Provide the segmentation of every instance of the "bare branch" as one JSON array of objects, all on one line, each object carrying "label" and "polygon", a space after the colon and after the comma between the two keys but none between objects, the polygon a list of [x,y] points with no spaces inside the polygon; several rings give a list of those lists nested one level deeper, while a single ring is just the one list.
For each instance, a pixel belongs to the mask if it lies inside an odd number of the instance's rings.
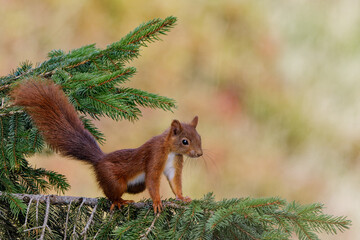
[{"label": "bare branch", "polygon": [[[99,228],[99,229],[93,238],[93,239],[97,239],[97,237],[104,225],[103,226]],[[109,222],[110,221],[111,221],[113,217],[114,213],[114,212],[113,210],[110,214]]]},{"label": "bare branch", "polygon": [[50,200],[48,195],[46,203],[46,210],[45,214],[44,221],[42,228],[43,228],[42,231],[41,235],[39,239],[39,240],[43,240],[45,235],[45,231],[47,227],[47,223],[49,215],[50,204]]},{"label": "bare branch", "polygon": [[[19,199],[20,199],[25,203],[29,203],[31,199],[35,200],[38,202],[42,203],[46,203],[48,197],[50,201],[51,206],[52,205],[69,205],[70,203],[75,204],[82,204],[88,206],[94,207],[98,204],[99,198],[92,198],[80,197],[68,196],[48,195],[22,194],[12,193],[11,195]],[[186,207],[170,201],[164,201],[163,204],[164,208],[168,206],[174,208],[186,208]],[[128,204],[136,208],[142,208],[147,206],[150,204],[143,202],[138,202],[134,203],[130,203]],[[0,191],[0,196],[4,194],[4,193]]]},{"label": "bare branch", "polygon": [[36,225],[38,225],[38,211],[39,203],[39,199],[37,199],[36,208]]},{"label": "bare branch", "polygon": [[77,219],[79,216],[81,212],[80,213],[82,206],[83,206],[85,201],[84,202],[84,198],[83,200],[80,206],[79,205],[78,213],[76,219],[75,223],[74,221],[74,226],[72,235],[75,239],[77,237],[76,234],[77,236],[76,229],[76,225]]},{"label": "bare branch", "polygon": [[93,209],[90,217],[89,218],[89,219],[82,233],[80,234],[83,235],[84,235],[84,239],[86,239],[86,233],[89,228],[94,216],[98,205],[96,205]]},{"label": "bare branch", "polygon": [[66,240],[67,230],[68,223],[69,217],[69,215],[71,207],[72,202],[70,202],[68,208],[66,219],[64,233],[64,240]]},{"label": "bare branch", "polygon": [[147,239],[147,237],[150,232],[153,228],[157,219],[159,218],[160,214],[158,213],[154,218],[154,219],[150,226],[145,233],[145,235],[144,233],[141,237],[141,239]]},{"label": "bare branch", "polygon": [[0,116],[8,116],[13,115],[18,113],[22,113],[25,111],[21,110],[17,110],[19,111],[12,111],[5,113],[0,113]]},{"label": "bare branch", "polygon": [[24,225],[25,228],[27,224],[27,221],[29,213],[30,208],[33,198],[30,198],[30,200],[28,204],[26,215]]},{"label": "bare branch", "polygon": [[[67,205],[71,203],[71,202],[76,204],[76,203],[80,204],[80,203],[84,202],[85,205],[94,207],[98,202],[98,198],[91,198],[79,197],[67,196],[49,195],[45,195],[21,194],[14,193],[10,194],[17,198],[22,200],[24,203],[28,203],[30,200],[32,198],[37,201],[41,203],[46,203],[47,198],[49,198],[50,202],[50,204],[55,205]],[[4,194],[5,193],[0,192],[0,196]]]},{"label": "bare branch", "polygon": [[38,229],[42,228],[42,226],[36,226],[38,227],[28,228],[30,229],[25,229],[24,232],[26,232]]}]

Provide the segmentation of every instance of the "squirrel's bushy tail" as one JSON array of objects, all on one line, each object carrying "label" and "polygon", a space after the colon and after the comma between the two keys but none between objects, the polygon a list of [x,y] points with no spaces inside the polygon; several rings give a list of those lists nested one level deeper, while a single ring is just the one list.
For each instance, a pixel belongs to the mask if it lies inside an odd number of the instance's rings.
[{"label": "squirrel's bushy tail", "polygon": [[93,136],[84,127],[76,112],[75,108],[71,105],[61,88],[53,82],[49,80],[30,79],[24,81],[14,88],[11,94],[15,104],[21,106],[25,107],[25,109],[31,116],[36,125],[44,137],[46,142],[55,150],[66,156],[70,156],[76,159],[85,161],[93,164],[99,161],[104,155]]}]

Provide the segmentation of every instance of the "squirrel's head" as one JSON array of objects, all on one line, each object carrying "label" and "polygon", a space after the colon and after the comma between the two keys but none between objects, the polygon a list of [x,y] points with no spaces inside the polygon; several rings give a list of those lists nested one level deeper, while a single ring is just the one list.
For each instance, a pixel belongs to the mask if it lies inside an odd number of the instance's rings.
[{"label": "squirrel's head", "polygon": [[170,129],[170,134],[172,141],[172,151],[178,154],[186,155],[190,157],[195,158],[202,156],[201,138],[197,131],[196,132],[196,127],[198,123],[198,118],[196,115],[193,120],[189,123],[181,123],[177,120],[173,120]]}]

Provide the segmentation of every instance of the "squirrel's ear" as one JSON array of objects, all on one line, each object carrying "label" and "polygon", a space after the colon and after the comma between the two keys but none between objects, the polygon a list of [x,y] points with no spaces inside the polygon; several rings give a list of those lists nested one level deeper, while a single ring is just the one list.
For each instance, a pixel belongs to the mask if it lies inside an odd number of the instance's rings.
[{"label": "squirrel's ear", "polygon": [[180,122],[177,120],[173,120],[172,124],[171,125],[171,131],[173,135],[177,135],[182,131],[182,127]]},{"label": "squirrel's ear", "polygon": [[198,116],[195,116],[191,123],[189,124],[192,125],[195,129],[198,123]]}]

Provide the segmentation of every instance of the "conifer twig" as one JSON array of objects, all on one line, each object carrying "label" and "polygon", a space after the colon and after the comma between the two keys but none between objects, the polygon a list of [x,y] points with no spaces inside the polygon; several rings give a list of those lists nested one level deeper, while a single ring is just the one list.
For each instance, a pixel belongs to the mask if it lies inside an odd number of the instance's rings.
[{"label": "conifer twig", "polygon": [[75,236],[76,236],[76,222],[81,212],[81,209],[84,204],[85,200],[83,198],[83,200],[79,207],[78,212],[76,219],[75,223],[74,221],[74,226],[72,235]]},{"label": "conifer twig", "polygon": [[30,208],[32,201],[34,198],[30,198],[30,201],[29,201],[26,214],[25,221],[23,226],[26,227],[27,223],[27,221],[29,213]]},{"label": "conifer twig", "polygon": [[1,118],[3,116],[8,116],[13,115],[18,113],[22,113],[25,111],[21,110],[16,110],[18,111],[12,111],[5,113],[0,113]]},{"label": "conifer twig", "polygon": [[83,235],[84,235],[84,240],[86,237],[86,233],[89,228],[94,216],[97,209],[98,204],[96,204],[92,211],[92,212],[86,225],[82,233],[80,234]]},{"label": "conifer twig", "polygon": [[150,232],[154,226],[157,219],[159,218],[160,214],[159,212],[154,218],[154,219],[151,224],[149,228],[147,230],[144,235],[141,236],[141,239],[147,239],[147,237]]},{"label": "conifer twig", "polygon": [[39,240],[43,240],[45,235],[45,231],[48,226],[47,227],[47,223],[49,215],[50,203],[50,199],[48,195],[46,203],[46,209],[44,218],[44,222],[42,228],[43,228],[42,231],[41,235],[39,239]]},{"label": "conifer twig", "polygon": [[67,213],[66,218],[65,226],[64,235],[64,240],[66,240],[67,230],[68,223],[71,206],[72,202],[72,200],[69,204]]},{"label": "conifer twig", "polygon": [[[96,233],[94,237],[93,238],[93,239],[97,239],[97,237],[100,232],[104,226],[103,224]],[[113,210],[110,214],[109,221],[111,221],[114,215],[114,211]]]},{"label": "conifer twig", "polygon": [[10,87],[12,85],[8,84],[4,84],[6,85],[2,85],[0,88],[0,92],[1,91]]},{"label": "conifer twig", "polygon": [[38,225],[38,215],[39,203],[39,199],[37,199],[36,208],[36,225]]},{"label": "conifer twig", "polygon": [[234,226],[240,231],[242,232],[251,238],[251,239],[256,240],[261,240],[257,238],[256,238],[250,234],[250,233],[246,231],[242,228],[236,224],[231,224]]},{"label": "conifer twig", "polygon": [[26,232],[39,229],[43,227],[41,226],[36,226],[38,227],[28,228],[30,229],[25,229],[24,232]]}]

